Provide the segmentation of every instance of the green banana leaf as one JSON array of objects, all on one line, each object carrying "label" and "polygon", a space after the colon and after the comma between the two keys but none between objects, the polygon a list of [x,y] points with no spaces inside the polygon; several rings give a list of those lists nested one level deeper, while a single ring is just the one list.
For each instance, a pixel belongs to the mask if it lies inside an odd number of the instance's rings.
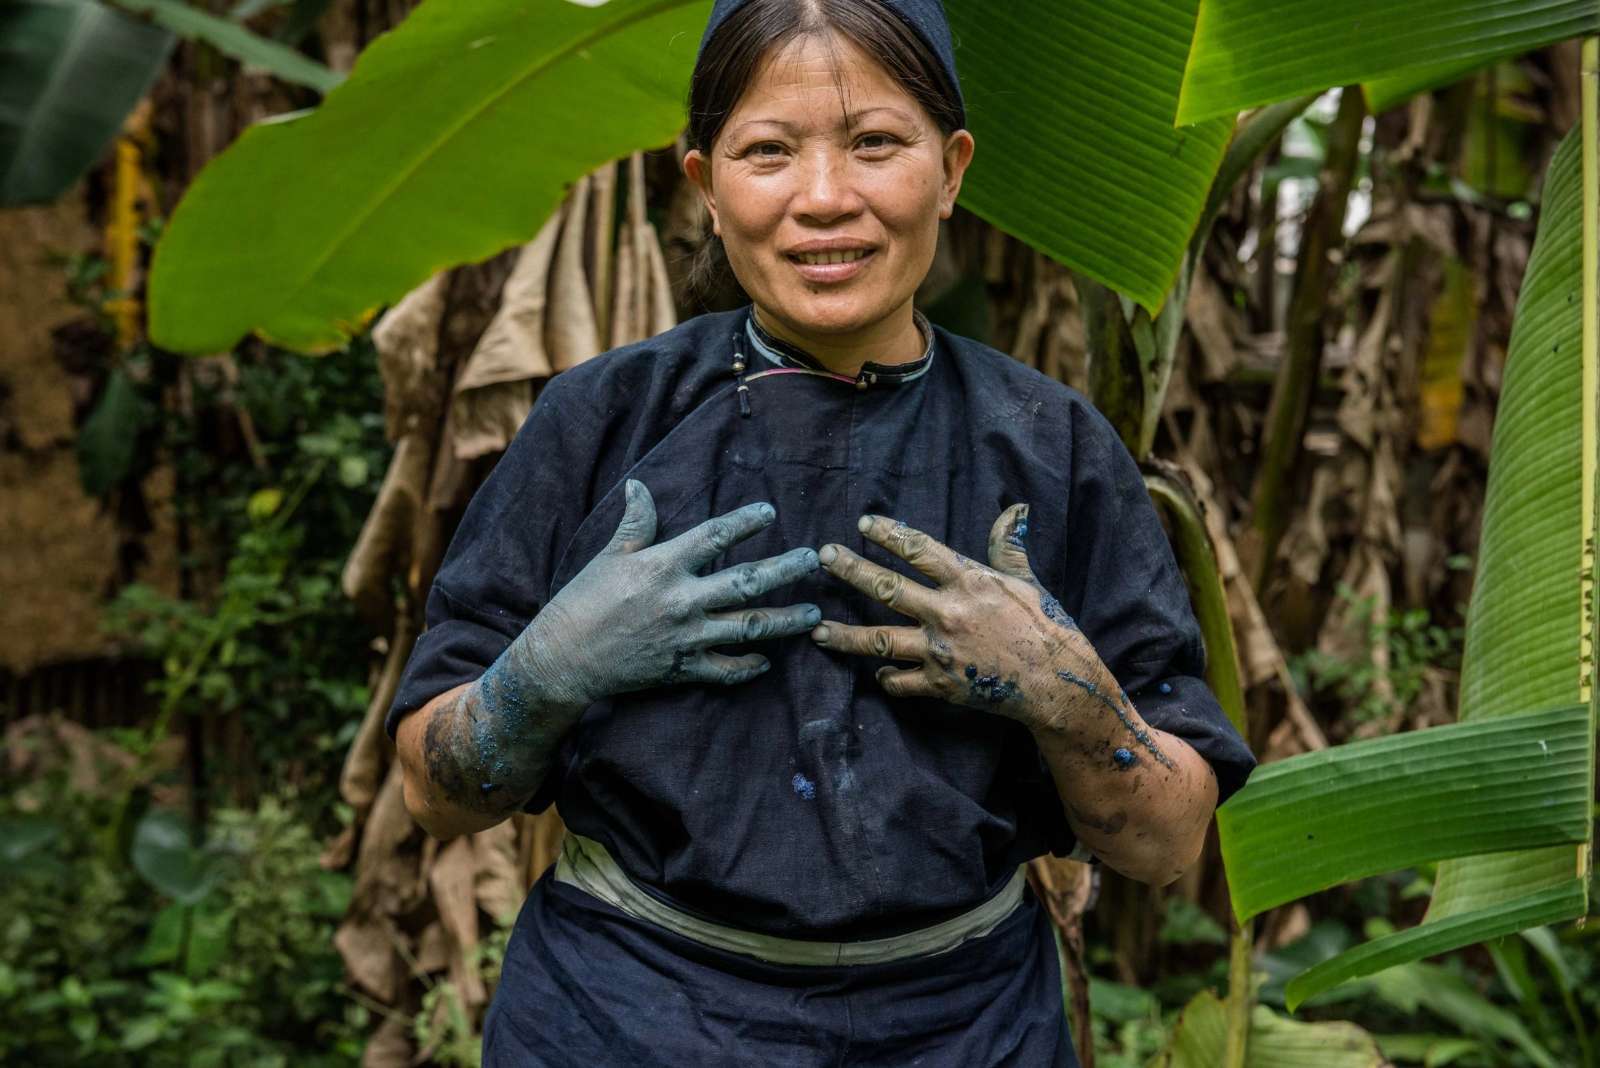
[{"label": "green banana leaf", "polygon": [[[1456,73],[1553,42],[1600,31],[1600,5],[1591,0],[1291,0],[1203,0],[1176,113],[1178,124],[1193,123],[1288,97],[1426,68],[1453,67]],[[1379,89],[1381,100],[1404,88],[1396,86]]]},{"label": "green banana leaf", "polygon": [[1585,842],[1591,816],[1584,792],[1589,780],[1588,706],[1572,705],[1544,712],[1450,725],[1330,748],[1262,766],[1245,789],[1217,813],[1234,912],[1241,923],[1277,905],[1356,879],[1442,859],[1543,845]]},{"label": "green banana leaf", "polygon": [[[290,348],[317,352],[340,344],[374,312],[443,267],[479,259],[531,238],[571,182],[608,159],[669,142],[681,127],[686,83],[710,4],[705,0],[616,0],[591,10],[562,0],[429,0],[363,54],[349,78],[312,114],[253,128],[200,174],[167,227],[155,259],[150,286],[150,336],[169,350],[199,353],[224,349],[252,329]],[[1231,117],[1177,132],[1170,126],[1198,0],[1020,0],[1000,6],[980,0],[949,0],[970,120],[980,147],[963,189],[963,204],[1034,246],[1156,310],[1173,286],[1232,128]]]},{"label": "green banana leaf", "polygon": [[343,75],[276,41],[257,35],[235,21],[213,15],[180,0],[112,0],[116,5],[127,10],[149,15],[153,21],[182,37],[204,41],[224,54],[245,64],[266,70],[282,81],[305,86],[324,94],[343,81]]},{"label": "green banana leaf", "polygon": [[127,116],[155,79],[171,48],[173,35],[103,6],[95,0],[10,0],[0,4],[0,207],[47,202],[64,193],[100,156]]},{"label": "green banana leaf", "polygon": [[1129,297],[1156,315],[1172,289],[1233,128],[1234,114],[1179,131],[1171,124],[1199,0],[950,0],[945,6],[959,47],[958,60],[977,151],[963,187],[962,205],[1037,249]]},{"label": "green banana leaf", "polygon": [[[1579,597],[1580,549],[1591,519],[1583,515],[1581,483],[1594,477],[1593,444],[1582,440],[1581,141],[1576,129],[1560,147],[1548,172],[1540,227],[1518,303],[1493,443],[1478,570],[1468,617],[1459,724],[1313,754],[1265,768],[1217,814],[1235,910],[1243,917],[1344,880],[1445,857],[1424,923],[1356,947],[1291,980],[1285,993],[1288,1007],[1347,979],[1524,928],[1582,916],[1587,906],[1587,885],[1578,864],[1592,827],[1594,710],[1580,690],[1580,634],[1592,622]],[[1364,832],[1347,840],[1345,826]]]},{"label": "green banana leaf", "polygon": [[567,184],[613,157],[669,143],[682,127],[684,90],[710,0],[616,0],[594,9],[559,0],[431,0],[366,49],[348,79],[313,112],[254,126],[202,171],[179,204],[156,250],[149,290],[150,337],[168,349],[196,353],[226,349],[251,329],[287,347],[314,352],[336,348],[377,310],[443,267],[484,258],[532,236],[559,202]]}]

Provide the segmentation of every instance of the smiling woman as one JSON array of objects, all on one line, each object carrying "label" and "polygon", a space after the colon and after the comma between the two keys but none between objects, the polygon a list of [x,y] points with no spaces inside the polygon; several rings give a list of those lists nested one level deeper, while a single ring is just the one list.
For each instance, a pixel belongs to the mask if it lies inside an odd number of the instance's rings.
[{"label": "smiling woman", "polygon": [[570,832],[556,869],[534,887],[518,919],[485,1029],[486,1065],[1074,1065],[1050,923],[1023,879],[1023,865],[1043,853],[1091,855],[1135,879],[1168,883],[1196,859],[1214,806],[1242,784],[1254,761],[1203,683],[1204,652],[1184,585],[1135,463],[1085,397],[990,348],[932,326],[912,305],[972,156],[948,28],[937,0],[718,0],[705,34],[692,88],[688,175],[702,193],[727,261],[752,303],[595,358],[554,378],[464,517],[428,598],[427,618],[391,711],[411,813],[436,836],[466,833],[557,802]]}]

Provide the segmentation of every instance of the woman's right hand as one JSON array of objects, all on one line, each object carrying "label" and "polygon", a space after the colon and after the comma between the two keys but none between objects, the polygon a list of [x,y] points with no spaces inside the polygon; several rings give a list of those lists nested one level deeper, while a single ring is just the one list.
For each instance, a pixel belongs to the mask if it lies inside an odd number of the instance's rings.
[{"label": "woman's right hand", "polygon": [[796,548],[776,557],[737,565],[703,576],[695,574],[737,543],[767,527],[776,517],[769,503],[752,503],[708,520],[662,544],[656,545],[656,512],[652,496],[642,482],[630,479],[625,486],[626,510],[610,542],[537,614],[519,641],[548,694],[581,707],[612,694],[689,681],[734,685],[755,678],[771,665],[759,654],[728,656],[709,648],[806,633],[821,620],[818,606],[805,603],[781,607],[743,608],[747,603],[816,570],[820,564],[814,548]]}]

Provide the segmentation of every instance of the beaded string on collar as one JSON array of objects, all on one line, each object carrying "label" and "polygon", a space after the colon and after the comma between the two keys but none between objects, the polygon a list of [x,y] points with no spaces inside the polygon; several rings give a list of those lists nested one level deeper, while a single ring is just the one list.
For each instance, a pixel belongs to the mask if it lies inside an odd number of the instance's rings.
[{"label": "beaded string on collar", "polygon": [[[737,394],[741,415],[747,417],[751,412],[747,382],[767,376],[785,374],[809,374],[853,385],[859,390],[881,385],[900,385],[918,379],[930,369],[935,349],[933,330],[925,316],[918,310],[913,310],[913,318],[925,342],[924,352],[917,360],[897,364],[865,363],[854,377],[827,370],[805,351],[774,336],[760,326],[752,308],[733,335],[733,372],[738,378]],[[758,353],[774,367],[751,374],[745,373],[748,366],[747,347]]]}]

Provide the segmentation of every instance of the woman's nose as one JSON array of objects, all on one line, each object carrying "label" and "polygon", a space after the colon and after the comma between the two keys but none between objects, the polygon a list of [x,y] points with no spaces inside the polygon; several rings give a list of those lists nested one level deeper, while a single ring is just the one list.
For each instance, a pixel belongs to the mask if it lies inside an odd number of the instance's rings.
[{"label": "woman's nose", "polygon": [[854,185],[849,153],[832,148],[809,151],[803,155],[799,169],[800,184],[792,206],[795,215],[820,223],[827,223],[859,213],[864,205],[864,200]]}]

